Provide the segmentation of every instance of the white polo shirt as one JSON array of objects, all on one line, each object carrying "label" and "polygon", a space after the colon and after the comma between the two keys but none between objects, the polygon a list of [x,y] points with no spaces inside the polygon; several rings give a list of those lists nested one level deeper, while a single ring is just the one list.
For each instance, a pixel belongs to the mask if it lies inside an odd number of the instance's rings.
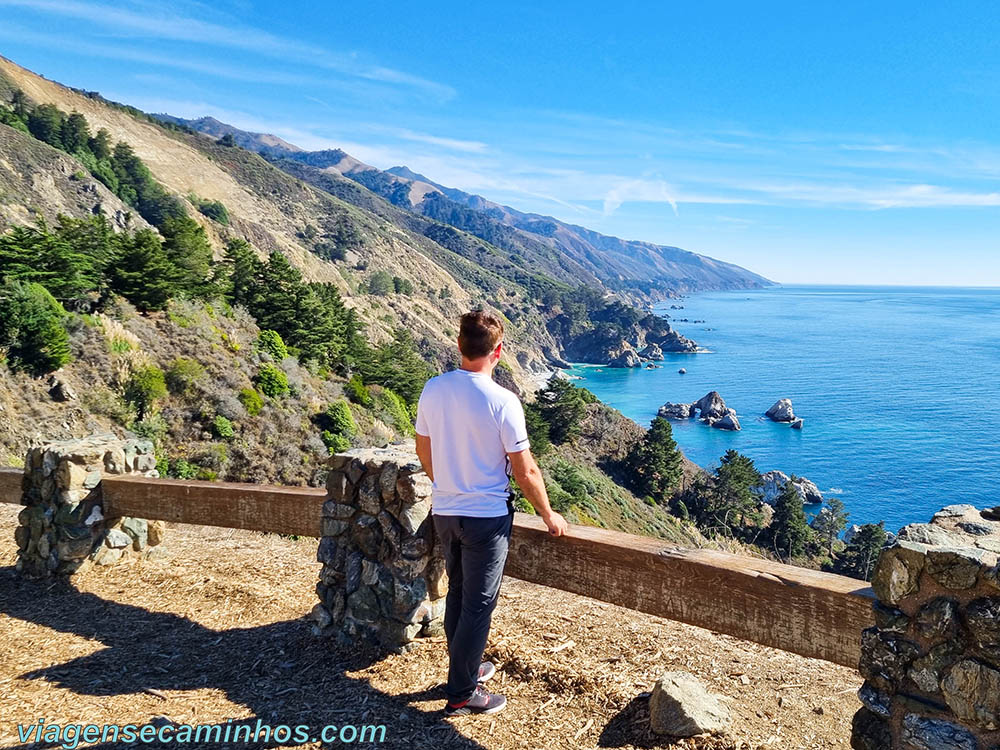
[{"label": "white polo shirt", "polygon": [[430,437],[433,474],[432,513],[439,515],[482,517],[495,517],[507,514],[509,481],[507,453],[521,452],[529,447],[523,408],[517,396],[493,381],[490,375],[458,369],[433,378],[426,383],[418,403],[416,431],[419,435]]}]

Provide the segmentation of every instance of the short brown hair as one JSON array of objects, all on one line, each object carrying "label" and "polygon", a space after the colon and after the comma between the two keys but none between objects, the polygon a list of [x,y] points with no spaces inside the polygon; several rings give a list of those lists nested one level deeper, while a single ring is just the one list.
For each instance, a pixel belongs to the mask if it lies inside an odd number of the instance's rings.
[{"label": "short brown hair", "polygon": [[476,310],[464,314],[461,318],[458,344],[461,353],[469,359],[479,359],[491,353],[495,348],[502,338],[504,331],[503,323],[497,316],[483,310]]}]

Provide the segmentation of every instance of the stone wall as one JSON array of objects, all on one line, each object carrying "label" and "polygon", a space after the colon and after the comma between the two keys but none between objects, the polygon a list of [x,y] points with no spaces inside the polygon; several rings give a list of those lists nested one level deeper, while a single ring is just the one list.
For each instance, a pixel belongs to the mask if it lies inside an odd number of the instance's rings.
[{"label": "stone wall", "polygon": [[163,537],[163,523],[131,518],[105,518],[101,500],[100,484],[104,476],[113,475],[157,476],[152,445],[149,441],[120,439],[112,434],[52,443],[31,449],[27,456],[22,487],[22,506],[15,534],[18,550],[17,570],[30,577],[75,573],[90,564],[109,565],[135,554],[154,554]]},{"label": "stone wall", "polygon": [[400,649],[419,637],[442,635],[446,581],[443,558],[436,544],[430,510],[431,483],[414,454],[402,449],[355,449],[331,458],[327,485],[329,498],[323,507],[322,534],[317,557],[323,566],[316,590],[321,601],[313,610],[316,633],[337,636],[344,642],[370,641],[388,649]]},{"label": "stone wall", "polygon": [[900,531],[898,541],[881,555],[872,582],[878,601],[875,606],[876,627],[863,632],[860,670],[866,681],[858,694],[864,706],[855,716],[851,747],[862,750],[995,750],[1000,746],[1000,510],[980,512],[971,506],[958,505],[945,508],[928,524],[911,524]]}]

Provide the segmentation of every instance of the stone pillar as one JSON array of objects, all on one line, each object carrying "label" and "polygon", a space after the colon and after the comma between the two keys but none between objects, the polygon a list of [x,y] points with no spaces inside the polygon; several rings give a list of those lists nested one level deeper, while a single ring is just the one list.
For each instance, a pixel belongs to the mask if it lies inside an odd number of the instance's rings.
[{"label": "stone pillar", "polygon": [[872,582],[878,601],[874,604],[876,627],[863,632],[860,670],[866,681],[858,694],[864,706],[854,717],[852,747],[858,750],[990,750],[1000,748],[1000,546],[1000,508],[981,512],[968,505],[953,505],[936,514],[930,524],[912,524],[901,530],[897,542],[881,554]]},{"label": "stone pillar", "polygon": [[442,635],[446,581],[443,558],[437,548],[430,511],[431,483],[413,453],[398,449],[365,449],[356,449],[331,457],[327,486],[329,498],[323,507],[322,535],[317,558],[323,565],[317,590],[321,602],[313,609],[314,631],[322,635],[335,635],[346,643],[371,642],[392,650],[402,649],[419,637]]},{"label": "stone pillar", "polygon": [[101,500],[100,484],[103,476],[128,474],[157,477],[152,445],[149,441],[120,439],[113,435],[101,435],[87,438],[56,442],[30,449],[26,460],[21,504],[25,506],[19,515],[15,535],[18,547],[17,570],[30,577],[71,574],[90,564],[110,565],[133,553],[147,554],[162,541],[163,523],[131,518],[105,518]]}]

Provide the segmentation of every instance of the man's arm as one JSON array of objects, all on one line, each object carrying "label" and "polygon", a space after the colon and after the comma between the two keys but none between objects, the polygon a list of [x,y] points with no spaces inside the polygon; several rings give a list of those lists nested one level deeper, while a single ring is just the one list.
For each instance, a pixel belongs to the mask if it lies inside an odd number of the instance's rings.
[{"label": "man's arm", "polygon": [[434,481],[432,463],[431,440],[429,436],[425,436],[418,433],[416,436],[416,451],[420,462],[425,472],[432,482]]},{"label": "man's arm", "polygon": [[515,453],[507,453],[514,477],[525,496],[545,523],[550,533],[555,536],[561,536],[567,533],[568,525],[562,515],[552,510],[548,498],[542,474],[529,448]]}]

